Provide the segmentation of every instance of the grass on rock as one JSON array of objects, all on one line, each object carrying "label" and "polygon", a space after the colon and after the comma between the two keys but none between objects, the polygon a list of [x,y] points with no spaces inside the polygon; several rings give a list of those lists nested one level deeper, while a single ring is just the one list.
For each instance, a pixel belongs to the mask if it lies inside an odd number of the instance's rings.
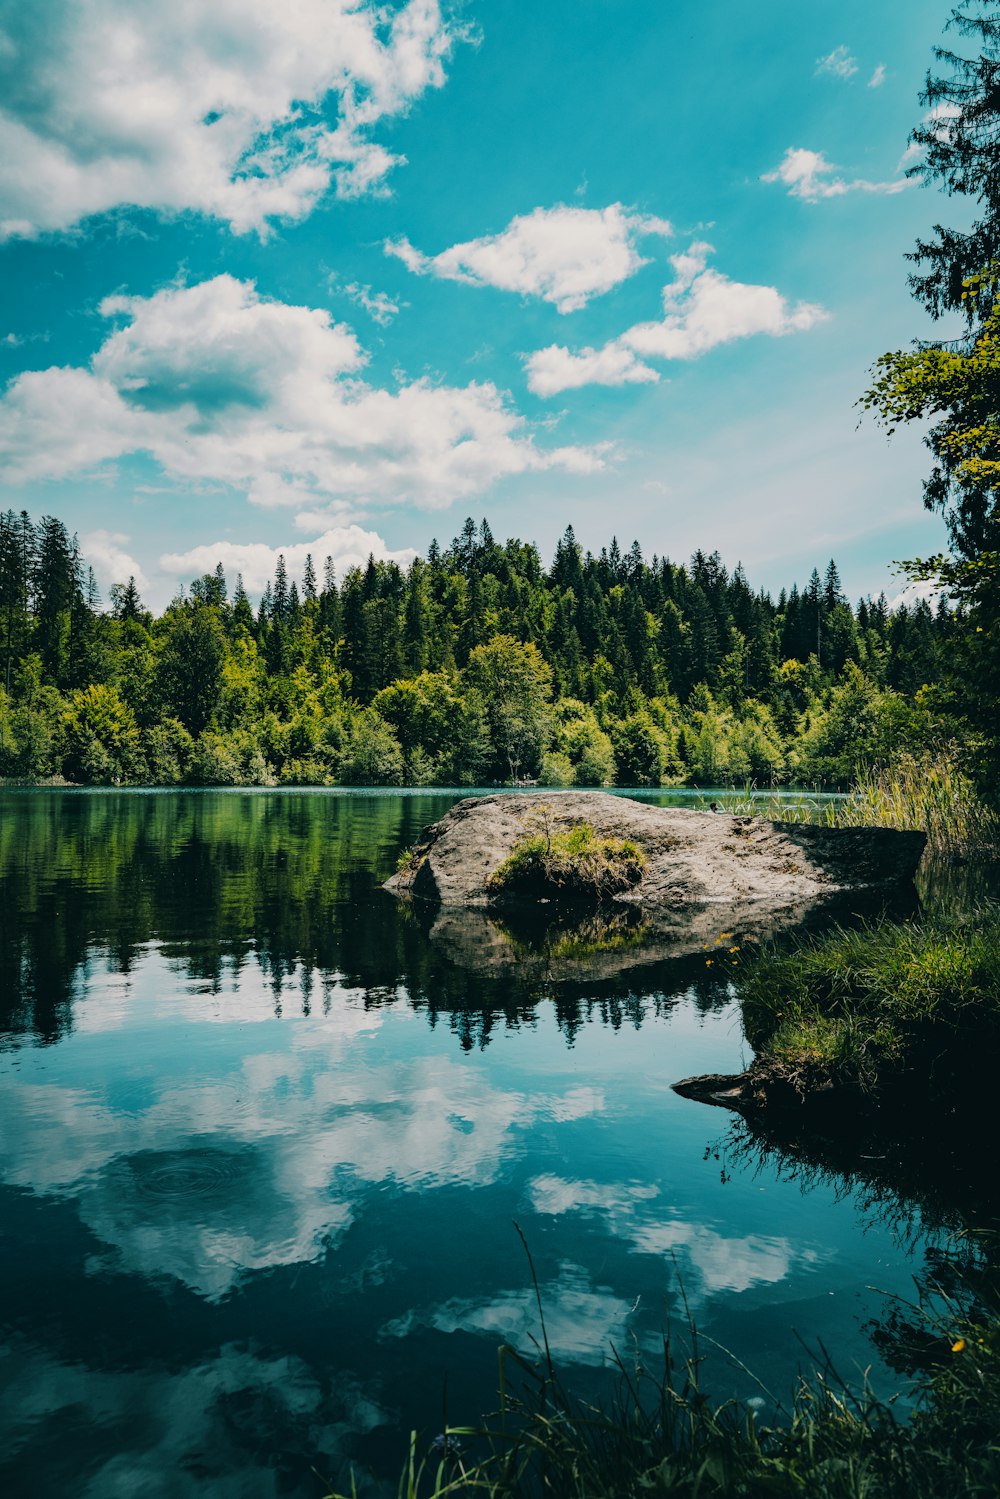
[{"label": "grass on rock", "polygon": [[552,829],[549,825],[528,833],[516,842],[509,855],[494,872],[488,882],[490,893],[497,897],[583,899],[602,900],[625,892],[637,885],[647,861],[645,853],[633,840],[599,836],[590,823],[579,822],[566,829]]}]

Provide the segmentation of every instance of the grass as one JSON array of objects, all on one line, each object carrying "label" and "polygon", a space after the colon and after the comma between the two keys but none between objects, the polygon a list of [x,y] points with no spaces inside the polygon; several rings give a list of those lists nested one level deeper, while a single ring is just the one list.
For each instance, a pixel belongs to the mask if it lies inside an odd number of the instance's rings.
[{"label": "grass", "polygon": [[870,1095],[904,1084],[919,1088],[928,1100],[946,1096],[951,1088],[966,1091],[980,1082],[1000,1052],[1000,914],[991,906],[960,923],[944,919],[900,923],[887,920],[853,930],[839,929],[804,942],[790,953],[764,952],[741,972],[738,982],[746,1037],[758,1054],[750,1070],[750,1087],[786,1082],[801,1096],[824,1087],[851,1085]]},{"label": "grass", "polygon": [[[607,1407],[583,1402],[567,1391],[544,1344],[541,1359],[533,1365],[510,1348],[500,1349],[501,1395],[499,1411],[481,1425],[448,1428],[425,1456],[415,1433],[411,1434],[409,1456],[398,1486],[399,1499],[440,1499],[452,1495],[499,1499],[759,1499],[963,1499],[1000,1493],[1000,1320],[995,1316],[956,1316],[946,1307],[936,1315],[920,1314],[931,1371],[924,1375],[920,1405],[910,1421],[899,1419],[892,1401],[879,1400],[867,1386],[854,1395],[827,1372],[801,1383],[790,1406],[765,1423],[742,1402],[713,1403],[701,1387],[698,1337],[693,1332],[691,1354],[677,1362],[667,1341],[660,1372],[618,1361],[617,1389]],[[524,1375],[524,1393],[510,1393],[510,1366]]]},{"label": "grass", "polygon": [[730,814],[761,817],[776,821],[815,823],[831,826],[876,827],[925,831],[931,855],[962,858],[1000,854],[1000,815],[983,801],[962,763],[962,757],[956,745],[950,744],[922,756],[901,752],[886,766],[862,770],[848,794],[834,799],[805,791],[795,793],[759,790],[751,783],[738,791],[717,793],[716,800],[721,810]]},{"label": "grass", "polygon": [[509,855],[492,874],[488,882],[489,891],[496,897],[550,898],[602,900],[625,892],[637,884],[647,861],[644,851],[632,840],[599,836],[591,824],[579,821],[568,828],[557,830],[546,824],[537,831],[528,832],[516,842]]},{"label": "grass", "polygon": [[836,808],[835,822],[842,826],[878,826],[902,829],[921,829],[927,834],[929,850],[938,855],[963,856],[980,853],[996,853],[1000,848],[1000,817],[981,800],[970,777],[965,773],[956,747],[947,746],[930,756],[898,755],[890,766],[863,772],[845,801]]}]

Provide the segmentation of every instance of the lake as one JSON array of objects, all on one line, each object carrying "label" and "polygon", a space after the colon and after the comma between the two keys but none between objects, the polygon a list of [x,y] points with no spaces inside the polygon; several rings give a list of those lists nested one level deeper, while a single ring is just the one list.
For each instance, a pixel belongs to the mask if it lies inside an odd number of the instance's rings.
[{"label": "lake", "polygon": [[428,1443],[448,1421],[472,1421],[496,1403],[498,1346],[508,1342],[530,1357],[541,1334],[523,1232],[539,1279],[550,1347],[572,1386],[609,1392],[613,1351],[655,1362],[665,1330],[686,1331],[685,1301],[710,1343],[706,1378],[714,1394],[755,1401],[787,1395],[824,1348],[848,1380],[867,1368],[884,1393],[901,1383],[884,1361],[885,1293],[912,1294],[913,1279],[946,1243],[957,1219],[879,1185],[878,1170],[838,1172],[754,1139],[739,1119],[674,1095],[669,1084],[693,1072],[738,1070],[748,1058],[726,965],[700,956],[643,963],[639,952],[592,980],[464,962],[429,935],[428,922],[379,888],[403,850],[462,793],[305,791],[78,792],[5,790],[0,798],[0,1479],[12,1496],[320,1496],[355,1468],[395,1481],[412,1427]]}]

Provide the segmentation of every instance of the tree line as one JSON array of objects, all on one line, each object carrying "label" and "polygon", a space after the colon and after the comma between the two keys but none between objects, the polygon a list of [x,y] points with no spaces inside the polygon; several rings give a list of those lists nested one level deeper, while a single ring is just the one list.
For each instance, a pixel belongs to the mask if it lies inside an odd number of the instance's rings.
[{"label": "tree line", "polygon": [[145,607],[133,578],[112,587],[105,607],[77,542],[56,517],[0,514],[0,776],[100,784],[469,784],[535,780],[548,784],[655,786],[746,782],[847,785],[861,766],[886,762],[900,745],[919,749],[966,733],[948,689],[948,661],[964,624],[961,609],[919,600],[890,609],[884,597],[848,602],[835,563],[773,597],[752,588],[741,565],[729,572],[718,553],[697,552],[685,565],[612,542],[594,556],[567,529],[546,569],[534,544],[496,541],[487,523],[470,520],[444,550],[435,542],[406,568],[372,558],[338,578],[328,557],[320,575],[309,556],[301,578],[290,578],[283,556],[255,609],[239,577],[231,592],[221,564],[181,592],[158,618]]}]

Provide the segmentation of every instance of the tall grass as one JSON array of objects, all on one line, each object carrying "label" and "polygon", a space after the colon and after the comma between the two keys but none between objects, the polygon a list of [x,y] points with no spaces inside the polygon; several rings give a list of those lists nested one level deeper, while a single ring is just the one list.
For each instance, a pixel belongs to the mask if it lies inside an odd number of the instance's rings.
[{"label": "tall grass", "polygon": [[926,832],[930,853],[949,858],[1000,854],[1000,816],[984,802],[962,764],[961,755],[956,745],[947,745],[923,756],[902,752],[887,766],[862,770],[848,794],[835,800],[816,792],[760,791],[751,783],[737,791],[718,793],[714,800],[721,811],[736,815],[761,817],[776,821],[813,823],[830,826],[860,827],[875,826]]},{"label": "tall grass", "polygon": [[[921,1316],[935,1368],[925,1381],[922,1404],[909,1423],[865,1386],[854,1395],[827,1370],[801,1383],[790,1406],[765,1423],[744,1402],[713,1403],[701,1386],[697,1333],[693,1333],[692,1354],[678,1363],[665,1342],[661,1374],[619,1360],[616,1392],[607,1407],[583,1402],[568,1392],[546,1349],[535,1367],[509,1348],[501,1348],[501,1406],[483,1426],[449,1427],[429,1448],[411,1433],[408,1460],[398,1483],[398,1499],[440,1499],[458,1495],[492,1499],[749,1499],[964,1499],[1000,1493],[1000,1322],[983,1317],[960,1320],[946,1309]],[[508,1390],[512,1362],[527,1379],[523,1394]]]},{"label": "tall grass", "polygon": [[846,800],[837,807],[835,821],[840,826],[879,826],[903,829],[920,829],[927,834],[929,848],[934,854],[950,856],[1000,852],[1000,817],[981,800],[972,781],[963,768],[956,746],[946,746],[932,755],[918,756],[903,752],[889,766],[862,772]]}]

